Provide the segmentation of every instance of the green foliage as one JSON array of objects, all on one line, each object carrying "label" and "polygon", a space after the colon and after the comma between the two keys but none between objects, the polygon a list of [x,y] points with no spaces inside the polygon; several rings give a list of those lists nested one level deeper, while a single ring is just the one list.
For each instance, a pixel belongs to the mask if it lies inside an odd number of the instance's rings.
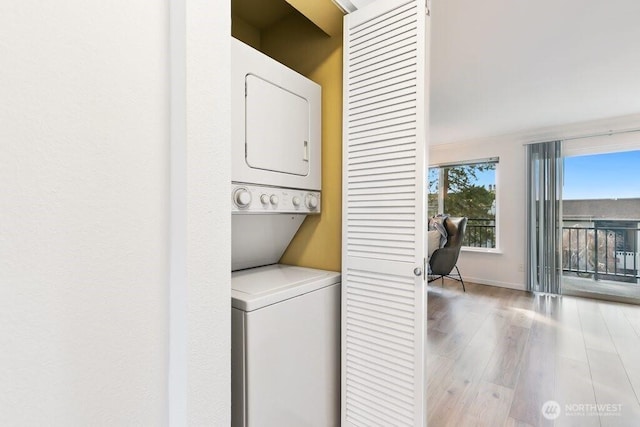
[{"label": "green foliage", "polygon": [[454,216],[466,216],[470,218],[480,218],[493,219],[496,215],[492,213],[495,197],[495,193],[484,187],[477,184],[479,173],[495,169],[495,163],[480,163],[476,164],[443,168],[442,173],[442,180],[440,180],[440,169],[429,169],[429,192],[428,196],[429,214],[433,215],[438,205],[438,188],[439,184],[443,186],[444,200],[444,207],[443,212]]},{"label": "green foliage", "polygon": [[483,218],[492,219],[496,216],[491,213],[492,204],[495,199],[495,194],[489,191],[485,187],[472,185],[455,192],[450,192],[445,196],[444,205],[444,212],[454,216],[465,216],[478,219]]},{"label": "green foliage", "polygon": [[[448,214],[452,216],[464,216],[468,218],[467,231],[463,244],[467,246],[480,247],[495,247],[495,186],[489,188],[479,185],[479,181],[487,181],[478,177],[484,172],[495,170],[496,164],[491,162],[440,168],[433,168],[429,170],[428,179],[428,215],[433,216],[439,213]],[[441,211],[439,200],[441,192],[443,198]],[[441,190],[439,194],[439,186],[442,186]]]}]

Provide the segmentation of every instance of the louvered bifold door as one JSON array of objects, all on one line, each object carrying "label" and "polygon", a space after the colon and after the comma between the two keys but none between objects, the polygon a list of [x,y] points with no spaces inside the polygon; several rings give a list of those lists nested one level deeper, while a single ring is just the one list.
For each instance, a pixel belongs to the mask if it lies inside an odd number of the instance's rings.
[{"label": "louvered bifold door", "polygon": [[342,415],[342,426],[426,426],[425,363],[426,321],[426,294],[423,276],[425,247],[425,201],[428,98],[427,59],[427,19],[424,1],[379,0],[345,17],[344,45],[343,172]]}]

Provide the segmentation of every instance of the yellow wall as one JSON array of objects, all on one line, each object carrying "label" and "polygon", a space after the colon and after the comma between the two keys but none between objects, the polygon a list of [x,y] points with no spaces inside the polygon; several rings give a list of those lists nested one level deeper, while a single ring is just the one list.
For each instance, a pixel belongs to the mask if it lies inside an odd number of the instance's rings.
[{"label": "yellow wall", "polygon": [[241,41],[259,50],[261,45],[261,32],[256,28],[252,26],[243,19],[235,15],[232,15],[232,36]]},{"label": "yellow wall", "polygon": [[335,36],[339,37],[342,33],[343,25],[343,12],[333,2],[333,0],[285,0],[287,2],[321,29],[327,34],[331,36]]},{"label": "yellow wall", "polygon": [[304,75],[322,86],[322,214],[307,217],[281,259],[282,263],[337,271],[341,270],[341,225],[342,117],[342,34],[330,37],[301,15],[296,13],[290,15],[272,27],[261,32],[261,50],[273,58]]}]

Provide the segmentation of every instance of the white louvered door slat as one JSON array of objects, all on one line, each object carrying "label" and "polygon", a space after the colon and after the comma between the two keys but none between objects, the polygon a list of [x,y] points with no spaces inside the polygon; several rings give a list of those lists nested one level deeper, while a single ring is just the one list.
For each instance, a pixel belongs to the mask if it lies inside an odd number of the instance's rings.
[{"label": "white louvered door slat", "polygon": [[427,73],[427,18],[424,0],[380,0],[346,16],[344,36],[343,225],[342,273],[342,426],[426,426],[425,344],[426,340],[426,292],[423,277],[413,274],[416,267],[422,269],[425,254],[426,174],[428,96]]}]

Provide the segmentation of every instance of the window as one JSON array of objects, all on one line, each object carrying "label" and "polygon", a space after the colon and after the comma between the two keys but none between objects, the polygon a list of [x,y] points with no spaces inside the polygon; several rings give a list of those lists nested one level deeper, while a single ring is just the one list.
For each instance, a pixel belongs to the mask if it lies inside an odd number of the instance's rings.
[{"label": "window", "polygon": [[498,162],[498,158],[494,158],[456,164],[436,166],[429,168],[428,181],[428,213],[430,217],[439,214],[446,214],[452,216],[464,216],[468,218],[466,233],[463,244],[464,246],[473,247],[496,248],[496,224],[495,220],[496,208],[496,182],[495,175]]}]

